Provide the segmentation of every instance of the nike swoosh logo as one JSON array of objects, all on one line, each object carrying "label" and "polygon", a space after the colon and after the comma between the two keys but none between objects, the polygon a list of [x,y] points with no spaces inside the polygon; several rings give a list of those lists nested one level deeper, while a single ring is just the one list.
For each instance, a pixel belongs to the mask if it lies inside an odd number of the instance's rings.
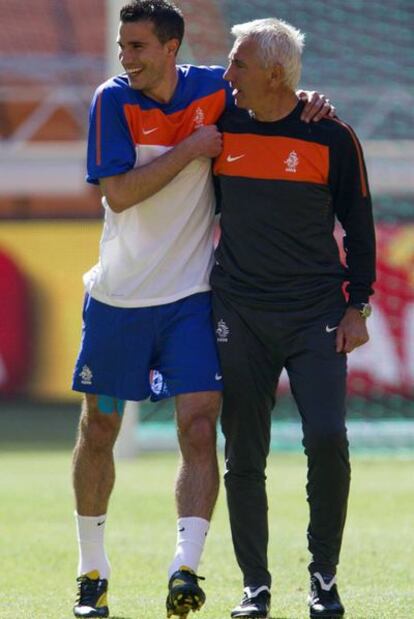
[{"label": "nike swoosh logo", "polygon": [[231,163],[236,161],[246,156],[243,154],[238,156],[234,156],[228,155],[227,158],[227,162]]},{"label": "nike swoosh logo", "polygon": [[149,129],[147,129],[147,130],[143,128],[142,131],[144,135],[148,135],[158,130],[158,127],[155,128]]},{"label": "nike swoosh logo", "polygon": [[105,519],[104,521],[99,522],[98,521],[97,526],[101,526],[105,523]]},{"label": "nike swoosh logo", "polygon": [[217,373],[215,375],[215,380],[219,381],[220,380],[222,379],[222,375],[221,375]]},{"label": "nike swoosh logo", "polygon": [[183,532],[185,529],[185,527],[183,527],[178,530],[179,532]]},{"label": "nike swoosh logo", "polygon": [[339,326],[329,327],[327,324],[326,326],[326,332],[329,333],[335,331],[338,327]]}]

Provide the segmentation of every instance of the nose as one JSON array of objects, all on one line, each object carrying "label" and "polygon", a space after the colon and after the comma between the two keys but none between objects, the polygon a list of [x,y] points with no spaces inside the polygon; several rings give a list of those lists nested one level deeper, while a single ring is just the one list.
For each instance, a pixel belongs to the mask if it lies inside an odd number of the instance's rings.
[{"label": "nose", "polygon": [[118,57],[121,63],[124,67],[129,66],[127,65],[131,63],[131,54],[125,49],[120,49],[118,55]]},{"label": "nose", "polygon": [[230,82],[231,80],[231,65],[229,64],[224,73],[223,77],[226,81]]}]

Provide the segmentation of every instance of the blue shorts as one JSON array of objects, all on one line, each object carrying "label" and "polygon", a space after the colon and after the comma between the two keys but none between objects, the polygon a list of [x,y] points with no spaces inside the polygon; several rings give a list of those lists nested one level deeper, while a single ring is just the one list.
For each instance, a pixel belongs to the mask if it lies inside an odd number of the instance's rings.
[{"label": "blue shorts", "polygon": [[81,347],[74,371],[72,388],[76,391],[108,396],[122,400],[140,401],[150,397],[153,402],[180,394],[204,391],[222,391],[221,373],[211,313],[211,294],[207,292],[193,295],[169,304],[139,308],[120,308],[101,303],[86,294],[83,312],[83,323]]}]

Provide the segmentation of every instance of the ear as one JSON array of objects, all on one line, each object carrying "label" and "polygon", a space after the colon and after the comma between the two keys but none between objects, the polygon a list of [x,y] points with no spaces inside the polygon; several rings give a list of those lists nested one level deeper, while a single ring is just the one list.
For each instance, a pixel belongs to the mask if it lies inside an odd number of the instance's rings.
[{"label": "ear", "polygon": [[175,39],[171,39],[166,43],[168,56],[169,55],[176,56],[179,48],[179,43],[178,39],[173,38]]},{"label": "ear", "polygon": [[279,64],[277,64],[270,68],[270,78],[272,85],[277,86],[283,81],[283,67]]}]

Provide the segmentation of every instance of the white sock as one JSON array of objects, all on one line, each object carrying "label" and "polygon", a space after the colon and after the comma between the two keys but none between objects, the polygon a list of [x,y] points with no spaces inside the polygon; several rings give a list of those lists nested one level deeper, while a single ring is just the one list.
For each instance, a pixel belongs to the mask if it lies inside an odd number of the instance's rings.
[{"label": "white sock", "polygon": [[81,516],[75,512],[75,516],[77,528],[77,535],[79,551],[78,576],[95,570],[99,571],[100,578],[109,579],[111,569],[109,561],[104,548],[104,535],[106,515],[94,517],[85,516]]},{"label": "white sock", "polygon": [[169,569],[168,576],[169,577],[182,566],[186,566],[197,572],[209,527],[209,521],[196,517],[186,517],[177,519],[177,542],[175,555]]}]

